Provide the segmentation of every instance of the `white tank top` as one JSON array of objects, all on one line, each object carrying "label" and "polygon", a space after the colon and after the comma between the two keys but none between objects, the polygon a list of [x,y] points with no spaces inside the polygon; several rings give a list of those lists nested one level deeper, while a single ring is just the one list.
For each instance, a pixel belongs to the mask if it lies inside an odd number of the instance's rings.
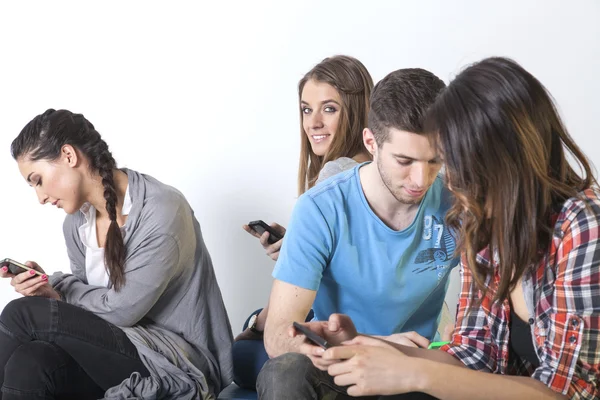
[{"label": "white tank top", "polygon": [[[98,244],[96,229],[96,210],[90,203],[85,203],[80,210],[85,216],[86,222],[79,227],[79,235],[86,249],[85,262],[87,280],[89,285],[107,287],[109,283],[109,275],[104,260],[104,248],[99,247]],[[129,184],[125,193],[124,203],[122,209],[122,215],[125,216],[129,214],[132,204],[129,194]],[[121,228],[123,234],[124,227]]]}]

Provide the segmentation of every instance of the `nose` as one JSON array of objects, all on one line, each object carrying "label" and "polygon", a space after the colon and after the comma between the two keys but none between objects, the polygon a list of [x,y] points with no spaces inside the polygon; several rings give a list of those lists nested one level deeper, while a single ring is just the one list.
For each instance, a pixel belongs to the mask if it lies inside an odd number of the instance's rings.
[{"label": "nose", "polygon": [[318,112],[314,112],[310,114],[309,119],[309,127],[312,129],[319,129],[323,127],[323,119],[321,113]]},{"label": "nose", "polygon": [[430,167],[429,163],[419,162],[413,164],[413,167],[411,171],[411,179],[412,183],[420,189],[427,187],[430,171]]},{"label": "nose", "polygon": [[38,188],[36,188],[36,194],[40,203],[40,204],[44,205],[48,200],[48,196],[44,193]]}]

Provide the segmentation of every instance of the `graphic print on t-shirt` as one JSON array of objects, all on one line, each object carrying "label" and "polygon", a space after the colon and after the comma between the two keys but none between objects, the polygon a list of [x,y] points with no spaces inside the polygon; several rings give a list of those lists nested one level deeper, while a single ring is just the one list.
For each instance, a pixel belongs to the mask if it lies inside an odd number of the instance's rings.
[{"label": "graphic print on t-shirt", "polygon": [[454,258],[455,242],[451,234],[445,225],[443,220],[433,215],[428,215],[424,217],[423,235],[422,237],[423,241],[430,242],[431,247],[418,252],[414,261],[415,264],[427,264],[416,268],[412,272],[419,274],[428,271],[438,271],[438,279],[442,278],[448,266],[447,264],[438,264]]}]

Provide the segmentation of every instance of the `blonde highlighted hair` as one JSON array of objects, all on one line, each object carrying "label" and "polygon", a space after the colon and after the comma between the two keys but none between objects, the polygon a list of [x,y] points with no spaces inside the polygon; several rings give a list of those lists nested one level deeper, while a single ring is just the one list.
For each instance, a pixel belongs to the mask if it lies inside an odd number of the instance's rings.
[{"label": "blonde highlighted hair", "polygon": [[318,156],[313,152],[307,135],[303,127],[303,114],[300,107],[301,152],[299,161],[298,184],[298,191],[299,195],[314,186],[320,171],[326,163],[341,157],[353,157],[361,153],[368,154],[363,144],[362,131],[367,125],[370,95],[373,87],[373,81],[365,66],[358,60],[349,56],[339,55],[324,59],[307,73],[300,81],[298,87],[299,102],[301,101],[303,89],[307,81],[312,80],[329,84],[337,90],[342,101],[339,124],[327,153],[323,156]]}]

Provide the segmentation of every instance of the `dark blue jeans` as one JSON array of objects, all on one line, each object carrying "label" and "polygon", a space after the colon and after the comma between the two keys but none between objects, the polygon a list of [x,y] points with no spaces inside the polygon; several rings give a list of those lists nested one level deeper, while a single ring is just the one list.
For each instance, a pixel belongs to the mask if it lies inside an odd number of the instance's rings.
[{"label": "dark blue jeans", "polygon": [[134,372],[138,372],[143,376],[149,376],[149,372],[142,363],[135,347],[122,330],[88,311],[64,302],[40,297],[25,297],[11,302],[5,307],[0,316],[0,365],[5,366],[0,370],[1,400],[26,399],[76,399],[80,400],[101,398],[107,389],[120,383]]},{"label": "dark blue jeans", "polygon": [[[239,340],[233,343],[232,352],[233,362],[234,382],[240,387],[252,390],[256,390],[256,383],[257,377],[265,363],[269,358],[266,352],[263,340]],[[242,331],[246,330],[250,319],[252,315],[260,313],[262,308],[253,312],[246,320],[243,326]],[[314,316],[314,311],[310,310],[305,322],[311,321]]]},{"label": "dark blue jeans", "polygon": [[346,400],[353,399],[386,400],[435,400],[435,398],[427,394],[417,392],[388,396],[354,397],[347,395],[346,388],[336,385],[332,377],[326,372],[314,367],[309,358],[299,353],[288,353],[269,360],[262,369],[257,380],[258,397],[262,400],[295,400],[299,399],[314,400],[325,399]]}]

